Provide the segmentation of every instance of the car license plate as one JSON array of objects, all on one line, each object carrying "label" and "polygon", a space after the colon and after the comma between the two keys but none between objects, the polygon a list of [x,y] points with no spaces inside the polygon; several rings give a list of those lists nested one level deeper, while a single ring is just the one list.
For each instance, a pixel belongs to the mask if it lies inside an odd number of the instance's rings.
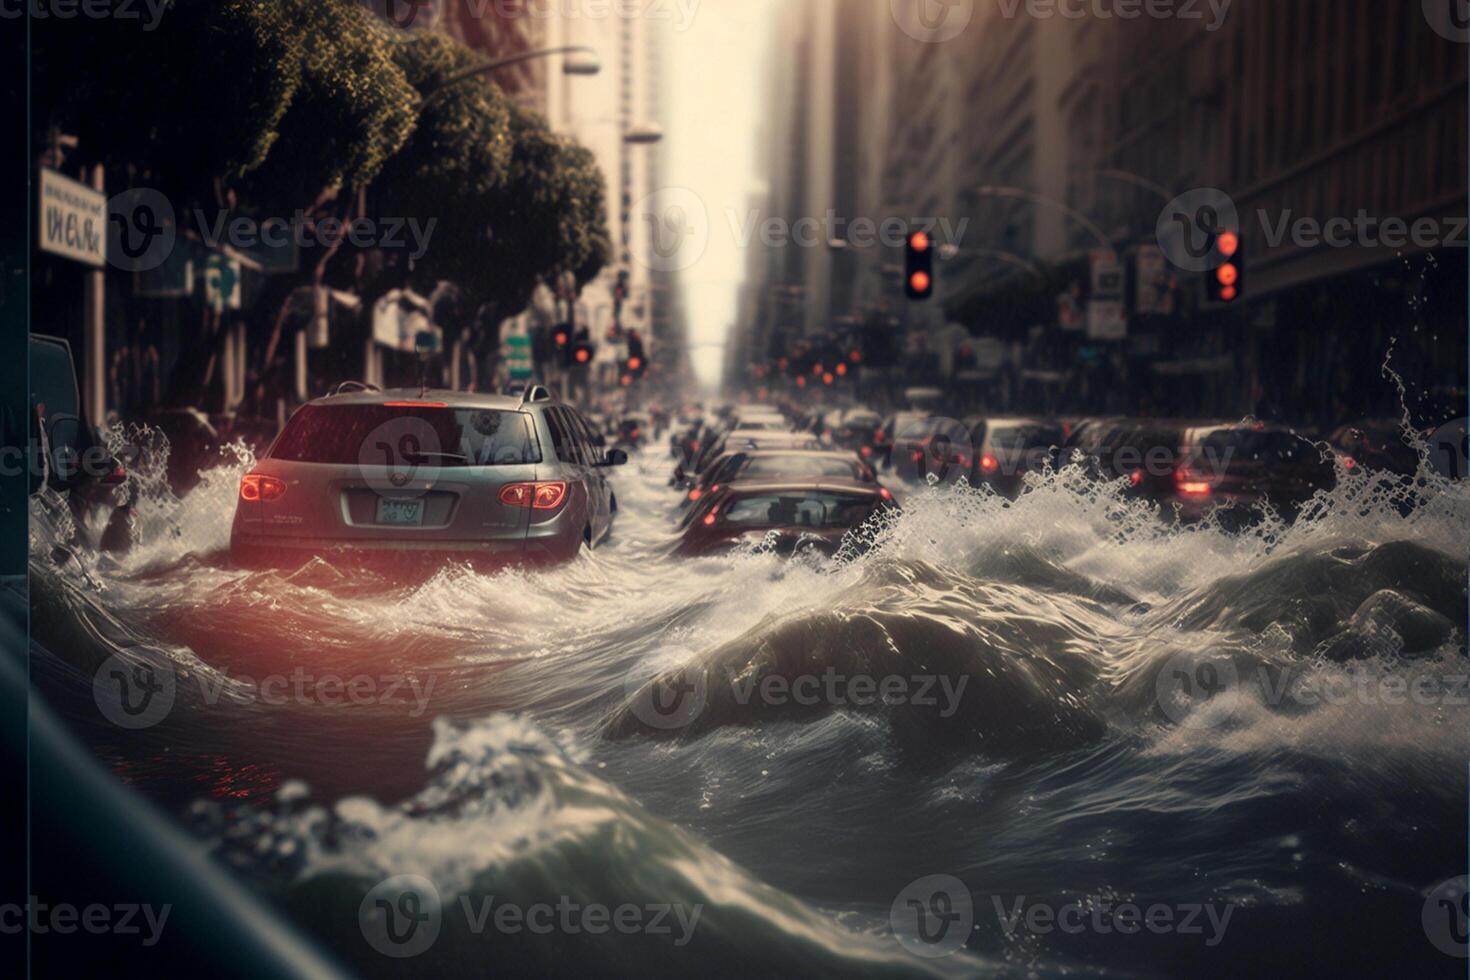
[{"label": "car license plate", "polygon": [[402,500],[380,498],[377,503],[377,522],[381,524],[406,525],[421,525],[423,521],[423,503],[422,499]]}]

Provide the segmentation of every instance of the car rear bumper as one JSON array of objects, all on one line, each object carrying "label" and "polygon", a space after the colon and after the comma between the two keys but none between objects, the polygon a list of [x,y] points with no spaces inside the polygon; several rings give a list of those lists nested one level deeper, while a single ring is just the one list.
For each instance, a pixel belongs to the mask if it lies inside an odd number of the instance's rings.
[{"label": "car rear bumper", "polygon": [[495,540],[473,541],[434,540],[414,541],[361,539],[352,540],[248,534],[237,531],[231,535],[230,552],[233,564],[247,568],[284,568],[299,567],[314,558],[320,558],[333,564],[385,566],[412,565],[438,565],[457,562],[468,562],[476,566],[500,567],[525,561],[531,557],[523,540]]}]

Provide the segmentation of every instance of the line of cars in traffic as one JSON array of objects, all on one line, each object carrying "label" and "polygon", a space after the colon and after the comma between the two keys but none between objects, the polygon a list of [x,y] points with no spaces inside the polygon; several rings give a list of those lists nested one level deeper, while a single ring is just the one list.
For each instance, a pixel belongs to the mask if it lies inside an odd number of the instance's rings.
[{"label": "line of cars in traffic", "polygon": [[1283,424],[1253,420],[1135,418],[1118,416],[1061,418],[966,416],[958,419],[933,411],[901,411],[883,417],[861,406],[811,420],[812,431],[822,431],[825,443],[855,452],[874,466],[906,482],[965,482],[1013,499],[1023,492],[1027,473],[1075,467],[1097,482],[1126,481],[1125,496],[1151,501],[1165,520],[1189,523],[1213,514],[1226,527],[1252,522],[1266,509],[1291,521],[1317,492],[1335,487],[1340,474],[1404,488],[1401,498],[1409,507],[1420,455],[1405,439],[1399,420],[1377,420],[1342,426],[1317,439]]}]

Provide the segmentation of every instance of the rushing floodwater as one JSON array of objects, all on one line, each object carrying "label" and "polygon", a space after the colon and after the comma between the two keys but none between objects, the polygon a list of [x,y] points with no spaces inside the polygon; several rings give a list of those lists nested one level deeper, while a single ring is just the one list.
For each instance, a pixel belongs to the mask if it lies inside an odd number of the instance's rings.
[{"label": "rushing floodwater", "polygon": [[[180,817],[226,861],[359,971],[376,975],[588,974],[1083,975],[1377,974],[1463,976],[1466,964],[1435,945],[1464,946],[1464,892],[1435,887],[1466,872],[1466,763],[1470,756],[1465,628],[1468,494],[1431,476],[1409,515],[1361,478],[1346,478],[1291,528],[1267,524],[1248,534],[1166,529],[1112,489],[1054,475],[1014,504],[956,487],[920,488],[873,548],[852,561],[782,561],[766,554],[691,561],[670,558],[668,459],[652,450],[615,476],[621,512],[609,545],[558,570],[480,575],[456,567],[408,585],[316,564],[289,575],[232,570],[225,552],[241,463],[216,469],[180,503],[146,472],[137,521],[142,544],[124,560],[54,565],[44,529],[33,541],[33,636],[57,655],[32,670],[112,771]],[[111,658],[151,664],[163,686],[147,717],[107,721],[92,686]],[[410,957],[377,952],[417,916]],[[587,906],[625,907],[619,928],[593,918]],[[495,919],[506,904],[525,915],[541,902],[553,918]]]}]

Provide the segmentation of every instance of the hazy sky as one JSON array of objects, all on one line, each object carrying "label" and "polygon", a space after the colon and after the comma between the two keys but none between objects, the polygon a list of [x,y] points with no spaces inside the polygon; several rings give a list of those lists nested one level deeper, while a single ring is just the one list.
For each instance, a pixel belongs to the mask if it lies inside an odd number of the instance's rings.
[{"label": "hazy sky", "polygon": [[699,260],[682,272],[695,370],[702,384],[715,385],[721,371],[722,343],[735,315],[735,294],[745,269],[744,255],[730,228],[729,214],[742,215],[760,179],[755,158],[765,61],[775,0],[701,0],[687,30],[672,33],[667,134],[670,163],[663,182],[693,191],[707,211],[709,242]]}]

